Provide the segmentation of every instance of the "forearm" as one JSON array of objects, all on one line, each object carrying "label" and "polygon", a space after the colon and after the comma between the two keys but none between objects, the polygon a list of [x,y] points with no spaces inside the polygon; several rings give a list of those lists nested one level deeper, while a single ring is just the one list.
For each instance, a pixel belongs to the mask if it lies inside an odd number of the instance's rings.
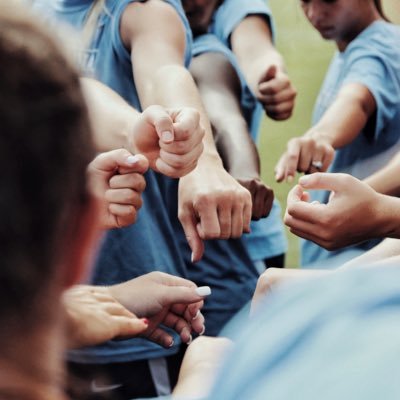
[{"label": "forearm", "polygon": [[400,256],[400,239],[386,239],[370,250],[344,264],[340,269],[359,267],[368,267],[376,265],[380,265],[384,266],[389,259]]},{"label": "forearm", "polygon": [[94,135],[94,139],[97,151],[102,152],[120,148],[125,148],[128,146],[127,139],[129,131],[139,116],[141,114],[127,103],[126,104],[125,100],[112,90],[98,81],[87,78],[82,78],[81,83],[85,98],[87,102],[90,117]]},{"label": "forearm", "polygon": [[214,128],[216,145],[224,164],[226,170],[235,178],[259,178],[260,174],[260,163],[257,148],[250,136],[246,122],[241,116],[232,117],[227,115],[226,122],[220,121],[216,122]]},{"label": "forearm", "polygon": [[400,155],[396,155],[387,166],[368,177],[364,181],[376,191],[380,193],[392,196],[400,197],[400,183],[398,178],[400,170]]},{"label": "forearm", "polygon": [[365,126],[369,118],[375,110],[376,106],[373,98],[368,89],[361,85],[357,84],[349,84],[342,88],[334,102],[326,111],[318,123],[309,130],[305,135],[313,138],[327,142],[335,149],[343,147],[352,142],[360,133]]},{"label": "forearm", "polygon": [[260,16],[249,16],[242,21],[233,32],[231,37],[232,49],[237,57],[247,82],[254,93],[256,93],[260,77],[270,65],[276,65],[278,69],[285,70],[285,66],[283,58],[273,45],[271,30],[266,20]]},{"label": "forearm", "polygon": [[378,222],[376,227],[376,231],[377,235],[374,237],[389,238],[393,238],[400,239],[400,199],[395,197],[379,194],[379,200],[375,204],[375,208],[372,212]]}]

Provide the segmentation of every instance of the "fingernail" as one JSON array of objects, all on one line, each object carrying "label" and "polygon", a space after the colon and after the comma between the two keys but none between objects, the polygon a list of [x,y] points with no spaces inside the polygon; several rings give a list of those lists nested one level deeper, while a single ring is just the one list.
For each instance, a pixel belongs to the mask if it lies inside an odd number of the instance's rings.
[{"label": "fingernail", "polygon": [[304,176],[299,179],[299,183],[302,185],[307,185],[309,182],[310,176]]},{"label": "fingernail", "polygon": [[197,319],[199,316],[201,312],[199,311],[201,310],[197,310],[196,315],[191,319],[193,320]]},{"label": "fingernail", "polygon": [[161,137],[163,141],[168,142],[173,141],[174,137],[172,132],[170,131],[164,131],[161,133]]},{"label": "fingernail", "polygon": [[205,332],[206,329],[204,324],[203,327],[200,333],[199,332],[199,336],[202,336]]},{"label": "fingernail", "polygon": [[314,201],[309,204],[314,205],[320,204],[320,202],[318,201]]},{"label": "fingernail", "polygon": [[144,324],[149,325],[149,320],[146,318],[142,318],[141,320]]},{"label": "fingernail", "polygon": [[193,339],[192,335],[190,335],[189,340],[186,344],[188,345],[188,346],[192,343]]},{"label": "fingernail", "polygon": [[287,181],[288,183],[292,183],[294,179],[295,178],[291,175],[288,175],[287,177]]},{"label": "fingernail", "polygon": [[211,288],[208,286],[204,286],[196,288],[196,293],[200,296],[209,296],[211,293]]},{"label": "fingernail", "polygon": [[132,165],[136,164],[139,160],[139,157],[137,155],[133,155],[128,157],[127,156],[126,162],[127,164]]},{"label": "fingernail", "polygon": [[194,263],[194,254],[192,251],[191,256],[191,263]]},{"label": "fingernail", "polygon": [[168,347],[171,348],[174,344],[174,339],[171,339],[171,341]]}]

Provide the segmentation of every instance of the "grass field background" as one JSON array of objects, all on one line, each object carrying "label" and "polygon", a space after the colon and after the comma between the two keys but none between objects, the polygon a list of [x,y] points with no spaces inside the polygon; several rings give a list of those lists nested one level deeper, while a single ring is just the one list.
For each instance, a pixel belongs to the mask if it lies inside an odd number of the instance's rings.
[{"label": "grass field background", "polygon": [[[300,8],[298,0],[268,0],[275,18],[277,34],[277,47],[285,59],[289,74],[298,92],[297,100],[294,114],[289,121],[275,122],[267,118],[263,121],[260,145],[260,153],[263,179],[274,189],[275,195],[281,203],[283,213],[286,206],[287,193],[294,184],[279,183],[275,182],[273,170],[277,161],[284,150],[287,142],[291,137],[302,135],[310,126],[312,109],[325,72],[335,48],[333,43],[324,41],[316,31],[307,22]],[[289,249],[286,261],[286,267],[298,267],[299,244],[297,238],[288,231]],[[383,0],[384,9],[389,19],[396,23],[400,23],[400,0]]]}]

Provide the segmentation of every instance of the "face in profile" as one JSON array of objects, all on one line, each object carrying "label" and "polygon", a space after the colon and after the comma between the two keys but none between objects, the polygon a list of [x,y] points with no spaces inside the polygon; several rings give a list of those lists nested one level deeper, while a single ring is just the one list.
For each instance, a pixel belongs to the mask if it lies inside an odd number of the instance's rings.
[{"label": "face in profile", "polygon": [[363,10],[366,10],[366,4],[371,0],[300,0],[301,7],[305,15],[312,25],[321,35],[324,39],[331,40],[344,40],[355,35],[352,34],[359,29],[360,22],[363,17]]},{"label": "face in profile", "polygon": [[207,32],[208,27],[211,21],[213,13],[222,1],[220,0],[182,0],[183,7],[190,24],[192,30],[195,35]]}]

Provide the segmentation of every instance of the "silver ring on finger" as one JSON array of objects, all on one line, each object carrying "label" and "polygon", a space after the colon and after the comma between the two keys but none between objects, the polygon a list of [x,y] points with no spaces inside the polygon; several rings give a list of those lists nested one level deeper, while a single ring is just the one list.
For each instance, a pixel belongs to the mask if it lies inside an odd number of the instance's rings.
[{"label": "silver ring on finger", "polygon": [[322,161],[312,161],[311,165],[316,169],[319,170],[321,170],[323,165]]}]

